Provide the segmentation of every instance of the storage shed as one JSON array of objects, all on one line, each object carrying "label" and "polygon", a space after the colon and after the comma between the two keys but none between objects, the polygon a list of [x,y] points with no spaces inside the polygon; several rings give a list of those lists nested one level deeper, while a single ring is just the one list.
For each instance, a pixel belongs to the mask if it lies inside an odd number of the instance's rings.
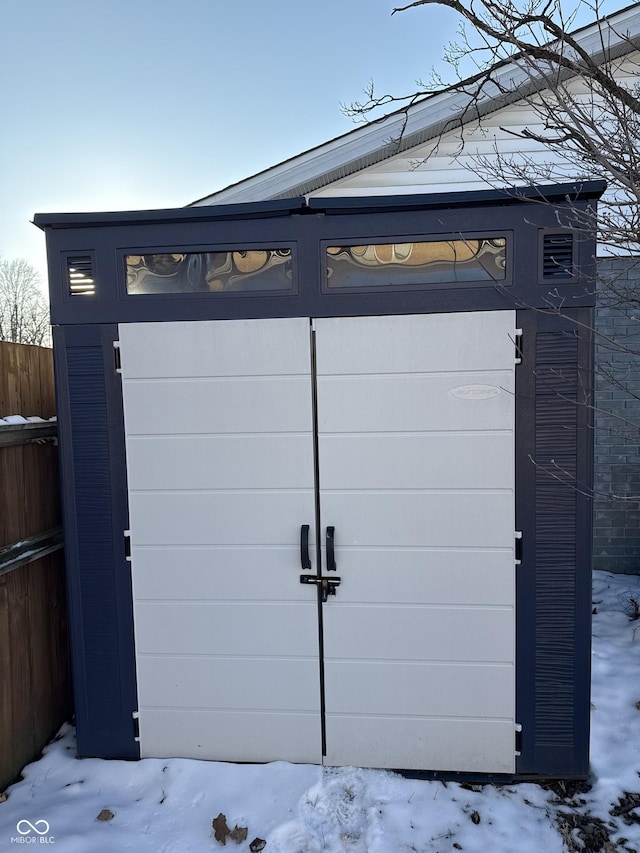
[{"label": "storage shed", "polygon": [[597,184],[404,197],[295,199],[188,209],[96,214],[39,214],[34,222],[47,231],[79,755],[126,758],[175,756],[236,761],[282,760],[510,778],[588,774],[590,620],[591,342],[595,245],[573,226],[604,189]]}]

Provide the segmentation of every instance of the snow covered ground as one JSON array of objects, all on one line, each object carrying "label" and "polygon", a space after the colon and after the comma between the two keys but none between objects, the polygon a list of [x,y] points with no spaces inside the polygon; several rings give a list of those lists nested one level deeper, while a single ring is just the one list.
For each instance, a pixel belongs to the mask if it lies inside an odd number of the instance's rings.
[{"label": "snow covered ground", "polygon": [[[620,576],[597,572],[594,581],[594,629],[592,715],[592,777],[589,783],[519,784],[500,786],[417,781],[386,772],[348,768],[334,769],[278,763],[266,765],[238,765],[177,759],[130,762],[75,758],[74,729],[66,724],[40,760],[25,767],[22,780],[8,789],[6,801],[0,803],[0,851],[53,844],[57,853],[187,853],[222,849],[211,823],[222,813],[233,836],[226,837],[226,849],[270,853],[419,853],[479,853],[559,853],[563,851],[640,851],[640,617],[640,592],[640,577]],[[218,834],[226,835],[224,820],[217,819]]]}]

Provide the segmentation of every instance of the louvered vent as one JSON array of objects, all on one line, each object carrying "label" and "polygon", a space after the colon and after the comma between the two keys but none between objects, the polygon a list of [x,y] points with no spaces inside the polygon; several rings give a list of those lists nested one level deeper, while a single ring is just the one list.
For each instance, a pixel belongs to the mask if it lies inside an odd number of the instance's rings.
[{"label": "louvered vent", "polygon": [[93,258],[89,255],[67,256],[67,273],[69,292],[70,296],[83,295],[93,295],[96,291],[96,285],[93,273]]},{"label": "louvered vent", "polygon": [[542,275],[545,280],[570,279],[574,277],[573,262],[573,233],[547,233],[543,234],[542,266],[543,270]]}]

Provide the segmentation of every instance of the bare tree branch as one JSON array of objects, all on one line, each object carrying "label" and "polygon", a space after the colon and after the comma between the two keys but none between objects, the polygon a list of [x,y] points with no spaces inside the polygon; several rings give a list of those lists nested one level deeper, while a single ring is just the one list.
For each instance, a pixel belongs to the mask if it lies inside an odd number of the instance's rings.
[{"label": "bare tree branch", "polygon": [[0,340],[36,345],[50,345],[49,309],[43,293],[40,288],[40,277],[36,270],[24,259],[9,260],[0,257]]},{"label": "bare tree branch", "polygon": [[[525,142],[525,152],[537,146],[549,156],[545,164],[536,156],[522,152],[509,155],[497,149],[492,156],[465,158],[465,165],[491,185],[590,180],[598,176],[606,179],[610,188],[598,223],[601,245],[640,251],[640,78],[637,58],[619,59],[620,45],[638,50],[624,33],[618,33],[600,14],[599,0],[578,2],[568,14],[560,0],[505,0],[499,3],[492,0],[417,0],[394,9],[392,14],[429,6],[445,7],[457,13],[463,23],[459,42],[448,46],[444,60],[454,69],[455,77],[449,83],[432,73],[432,84],[405,95],[376,95],[372,81],[365,91],[366,99],[343,107],[344,112],[359,120],[370,120],[382,107],[400,105],[404,118],[400,134],[404,133],[413,106],[421,99],[445,91],[464,95],[465,103],[440,134],[456,129],[460,131],[459,155],[465,153],[464,129],[473,123],[482,129],[485,106],[504,95],[526,104],[536,116],[536,123],[523,127],[502,127],[501,131]],[[590,10],[594,17],[593,31],[588,50],[579,33],[569,32],[579,10]],[[478,69],[474,76],[461,77],[459,72],[466,59]],[[463,25],[470,25],[473,34],[469,36]]]},{"label": "bare tree branch", "polygon": [[[575,0],[573,7],[560,0],[416,0],[394,8],[391,15],[421,11],[428,16],[428,7],[445,8],[459,15],[458,39],[446,47],[444,58],[454,75],[448,82],[432,70],[429,85],[420,84],[407,95],[378,95],[370,82],[364,101],[344,108],[345,113],[366,122],[390,105],[403,117],[396,150],[409,148],[410,141],[401,142],[417,103],[443,93],[453,96],[451,119],[442,126],[423,155],[409,162],[412,171],[428,168],[430,159],[446,157],[486,185],[498,188],[584,182],[598,178],[607,181],[607,190],[596,210],[580,211],[569,204],[560,226],[572,229],[579,241],[582,234],[597,234],[600,255],[640,256],[640,41],[617,29],[614,18],[602,18],[600,0]],[[594,337],[599,355],[595,373],[598,396],[572,401],[591,410],[602,433],[634,452],[640,433],[640,292],[628,261],[626,271],[608,273],[584,284],[597,295],[599,307],[616,319],[606,327],[578,329]],[[598,491],[576,481],[575,474],[553,461],[542,468],[550,476],[591,497],[636,504],[639,494],[622,494],[611,486]],[[549,293],[546,311],[573,318],[561,294]],[[573,32],[579,14],[593,17],[589,27]],[[505,122],[500,126],[486,118],[504,107]],[[522,106],[526,124],[512,121]],[[542,196],[530,203],[546,203]]]}]

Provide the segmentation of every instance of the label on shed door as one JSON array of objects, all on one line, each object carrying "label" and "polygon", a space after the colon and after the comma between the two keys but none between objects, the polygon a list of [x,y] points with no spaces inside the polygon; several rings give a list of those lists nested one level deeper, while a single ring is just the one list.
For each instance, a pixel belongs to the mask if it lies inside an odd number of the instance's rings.
[{"label": "label on shed door", "polygon": [[496,386],[490,385],[466,385],[451,389],[448,394],[459,399],[473,401],[490,399],[500,394],[502,389]]}]

